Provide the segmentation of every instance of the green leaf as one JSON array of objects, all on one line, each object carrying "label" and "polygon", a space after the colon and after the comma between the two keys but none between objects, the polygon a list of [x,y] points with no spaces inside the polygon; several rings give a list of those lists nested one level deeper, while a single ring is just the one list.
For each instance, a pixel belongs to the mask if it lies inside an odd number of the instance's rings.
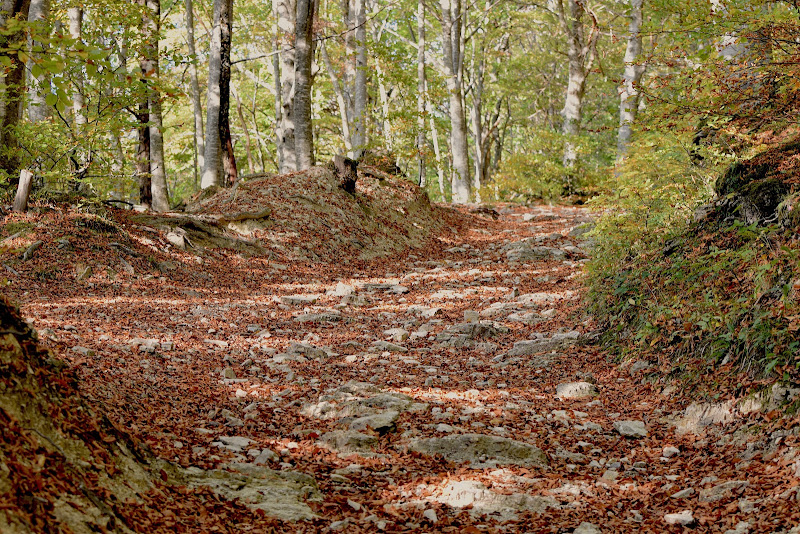
[{"label": "green leaf", "polygon": [[55,94],[51,93],[48,93],[45,98],[47,105],[55,107],[57,102],[58,102],[58,98]]}]

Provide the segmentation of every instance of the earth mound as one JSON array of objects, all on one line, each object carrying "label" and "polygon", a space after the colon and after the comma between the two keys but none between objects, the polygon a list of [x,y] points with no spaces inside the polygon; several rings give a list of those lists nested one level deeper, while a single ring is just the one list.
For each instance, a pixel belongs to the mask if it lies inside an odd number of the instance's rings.
[{"label": "earth mound", "polygon": [[447,210],[432,206],[425,192],[410,182],[369,166],[359,168],[355,194],[351,195],[339,186],[340,182],[331,166],[319,166],[308,170],[284,175],[256,177],[233,188],[218,190],[199,199],[187,207],[187,213],[218,222],[224,229],[250,238],[274,254],[287,259],[348,263],[351,259],[366,260],[387,256],[407,249],[423,247],[428,238],[445,228]]}]

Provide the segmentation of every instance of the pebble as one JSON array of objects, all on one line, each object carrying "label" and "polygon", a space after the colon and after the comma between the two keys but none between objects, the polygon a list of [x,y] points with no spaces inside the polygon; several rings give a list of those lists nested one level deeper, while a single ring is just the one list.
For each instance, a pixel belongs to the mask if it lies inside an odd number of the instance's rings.
[{"label": "pebble", "polygon": [[438,522],[438,517],[436,511],[432,509],[426,509],[423,513],[423,517],[429,521],[434,524]]},{"label": "pebble", "polygon": [[613,423],[614,429],[622,436],[633,438],[642,438],[648,435],[644,422],[635,420],[628,420],[624,421],[617,421]]}]

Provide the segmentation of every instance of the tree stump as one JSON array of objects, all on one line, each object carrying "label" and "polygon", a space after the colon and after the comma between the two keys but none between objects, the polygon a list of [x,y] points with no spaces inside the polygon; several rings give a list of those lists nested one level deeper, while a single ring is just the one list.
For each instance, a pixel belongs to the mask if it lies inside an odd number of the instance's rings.
[{"label": "tree stump", "polygon": [[24,168],[20,173],[20,178],[12,209],[15,212],[25,212],[27,209],[28,200],[33,182],[34,174],[30,171]]},{"label": "tree stump", "polygon": [[358,161],[340,155],[336,155],[333,162],[336,175],[339,180],[339,186],[345,191],[354,195],[356,190],[357,173]]}]

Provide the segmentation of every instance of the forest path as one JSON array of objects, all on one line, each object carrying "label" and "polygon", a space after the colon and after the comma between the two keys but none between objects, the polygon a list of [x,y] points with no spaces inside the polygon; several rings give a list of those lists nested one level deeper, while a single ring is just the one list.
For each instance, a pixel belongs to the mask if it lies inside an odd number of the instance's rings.
[{"label": "forest path", "polygon": [[[183,278],[139,279],[137,284],[52,290],[36,299],[22,297],[24,311],[81,372],[83,392],[167,460],[204,469],[246,464],[313,475],[318,489],[303,489],[316,518],[277,526],[286,532],[681,532],[687,523],[704,532],[789,532],[800,491],[785,473],[800,468],[795,447],[720,433],[713,424],[733,417],[729,405],[695,407],[686,412],[661,393],[664,386],[646,378],[647,361],[619,367],[587,341],[595,334],[582,306],[580,225],[590,219],[585,209],[543,206],[502,210],[501,219],[464,230],[436,250],[414,252],[356,273],[343,268],[319,269],[232,259],[226,270],[214,273],[199,267]],[[672,420],[694,432],[676,434]]]}]

